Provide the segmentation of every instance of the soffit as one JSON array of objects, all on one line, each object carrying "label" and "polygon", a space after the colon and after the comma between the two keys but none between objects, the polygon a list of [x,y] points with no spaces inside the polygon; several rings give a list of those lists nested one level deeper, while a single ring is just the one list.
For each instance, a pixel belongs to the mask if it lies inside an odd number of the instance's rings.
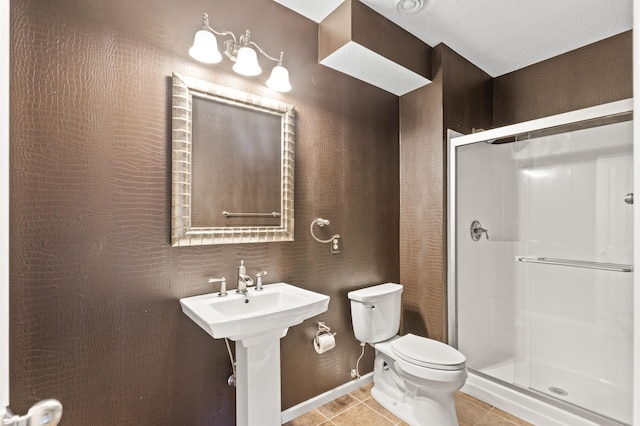
[{"label": "soffit", "polygon": [[[429,45],[434,46],[444,43],[493,77],[499,76],[626,31],[632,28],[632,0],[626,0],[399,0],[362,0],[362,2]],[[319,23],[328,15],[327,8],[338,6],[343,0],[274,0]],[[418,11],[412,13],[400,12],[401,7],[421,2],[425,2]],[[325,8],[320,12],[316,11],[321,3]]]}]

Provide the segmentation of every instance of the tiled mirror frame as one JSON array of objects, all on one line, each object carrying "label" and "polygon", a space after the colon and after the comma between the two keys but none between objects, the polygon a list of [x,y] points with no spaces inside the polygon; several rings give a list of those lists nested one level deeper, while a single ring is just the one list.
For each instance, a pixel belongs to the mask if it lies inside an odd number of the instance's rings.
[{"label": "tiled mirror frame", "polygon": [[[294,159],[295,137],[295,113],[293,105],[186,76],[173,73],[172,80],[172,169],[171,246],[177,246],[294,241]],[[281,115],[281,220],[279,226],[195,227],[191,225],[192,187],[191,181],[192,171],[192,96],[198,96],[235,106]]]}]

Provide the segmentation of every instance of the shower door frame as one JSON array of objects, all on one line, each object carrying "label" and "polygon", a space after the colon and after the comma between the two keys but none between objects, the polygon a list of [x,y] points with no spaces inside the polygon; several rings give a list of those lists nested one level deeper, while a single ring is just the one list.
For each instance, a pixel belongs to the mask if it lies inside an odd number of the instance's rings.
[{"label": "shower door frame", "polygon": [[[618,101],[578,110],[506,126],[459,137],[459,133],[449,130],[448,135],[448,162],[447,185],[448,208],[447,235],[447,248],[448,260],[447,264],[448,342],[454,347],[458,348],[458,337],[456,268],[457,264],[456,249],[456,223],[457,217],[456,206],[456,149],[459,147],[489,140],[525,134],[537,130],[567,125],[613,115],[632,112],[634,108],[634,99],[628,99]],[[634,323],[634,347],[639,348],[638,331],[640,316],[639,296],[640,288],[638,277],[634,273],[634,288],[636,317]],[[501,380],[479,373],[492,382],[508,385],[507,387],[525,395],[529,393]],[[640,398],[634,398],[634,424],[640,424],[637,419],[640,415]],[[638,144],[636,140],[640,135],[634,134],[634,144],[633,148],[634,166],[638,163],[640,152],[636,149]],[[635,220],[638,216],[638,209],[634,209],[634,232],[638,236],[640,224]],[[635,350],[633,358],[634,367],[638,369],[640,350]],[[633,388],[634,395],[639,395],[638,386],[638,370],[636,372]],[[634,173],[634,193],[638,185],[636,185],[640,173]],[[542,401],[553,403],[549,398],[533,397]],[[638,256],[634,245],[634,265]],[[571,407],[566,407],[566,412],[572,412]],[[639,120],[634,120],[634,126],[637,126]]]},{"label": "shower door frame", "polygon": [[[640,274],[634,274],[634,340],[633,344],[634,350],[634,358],[633,387],[635,399],[633,410],[633,424],[640,425],[640,375]],[[636,30],[632,33],[633,98],[634,111],[640,111],[640,30],[640,0],[633,0],[633,21],[632,28]],[[634,154],[633,158],[634,170],[640,170],[640,120],[636,118],[633,122],[633,144]],[[634,209],[634,262],[639,258],[638,251],[640,247],[640,209]],[[640,188],[640,172],[634,174],[634,191]]]}]

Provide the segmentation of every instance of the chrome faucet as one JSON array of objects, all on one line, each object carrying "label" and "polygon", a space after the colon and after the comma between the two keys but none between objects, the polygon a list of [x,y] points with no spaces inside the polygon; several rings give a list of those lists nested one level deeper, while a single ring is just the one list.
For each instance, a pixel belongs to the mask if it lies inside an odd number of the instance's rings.
[{"label": "chrome faucet", "polygon": [[242,259],[241,264],[238,268],[237,283],[237,290],[235,290],[239,293],[246,294],[248,286],[252,286],[254,283],[252,278],[246,273],[246,269],[244,265],[244,261]]}]

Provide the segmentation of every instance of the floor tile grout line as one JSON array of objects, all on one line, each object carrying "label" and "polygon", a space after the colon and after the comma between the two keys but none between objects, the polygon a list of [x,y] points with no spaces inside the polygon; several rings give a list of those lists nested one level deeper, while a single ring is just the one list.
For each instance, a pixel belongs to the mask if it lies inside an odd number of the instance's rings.
[{"label": "floor tile grout line", "polygon": [[370,397],[370,393],[366,398],[362,399],[356,396],[354,393],[351,392],[347,394],[349,395],[355,399],[359,401],[363,402]]},{"label": "floor tile grout line", "polygon": [[472,426],[473,426],[477,425],[480,421],[488,415],[489,411],[486,411],[478,420],[474,422]]},{"label": "floor tile grout line", "polygon": [[[494,415],[505,421],[509,422],[509,423],[514,425],[517,426],[517,423],[514,422],[510,419],[504,416],[501,412],[502,410],[494,406],[493,405],[489,411],[490,412],[494,414],[492,415]],[[494,411],[494,410],[498,410],[499,412]]]},{"label": "floor tile grout line", "polygon": [[341,411],[330,417],[327,419],[330,420],[348,411],[358,405],[364,403],[361,401],[356,399],[356,401],[359,401],[355,404],[350,406],[342,411]]},{"label": "floor tile grout line", "polygon": [[386,420],[390,423],[395,426],[395,425],[399,424],[403,421],[400,421],[400,423],[394,423],[393,420],[389,419],[385,416],[378,412],[363,401],[359,401],[359,402],[340,412],[329,418],[329,421],[333,424],[332,420],[348,411],[353,409],[359,405],[363,405],[367,410],[371,411]]},{"label": "floor tile grout line", "polygon": [[316,409],[315,410],[326,420],[324,420],[320,423],[319,424],[319,425],[327,421],[330,421],[329,417],[328,417],[321,412],[320,410]]},{"label": "floor tile grout line", "polygon": [[[465,397],[454,395],[454,400],[456,399],[467,402],[477,407],[481,408],[485,410],[491,410],[489,409],[494,407],[487,403],[486,403],[464,393]],[[487,404],[491,408],[485,408]]]},{"label": "floor tile grout line", "polygon": [[[373,407],[366,403],[367,400],[372,399],[374,398],[372,397],[370,397],[363,401],[362,401],[367,407],[381,416],[386,419],[393,423],[395,425],[401,423],[402,420],[398,421],[400,422],[395,422],[394,420],[387,417],[387,414],[381,413]],[[393,416],[393,413],[389,413],[392,414]],[[398,417],[396,416],[395,416],[396,418]]]},{"label": "floor tile grout line", "polygon": [[483,419],[491,414],[499,418],[503,421],[507,423],[509,425],[517,426],[517,424],[506,418],[499,415],[495,413],[492,413],[492,409],[496,407],[492,407],[485,413],[484,413],[482,417],[475,422],[474,422],[472,426],[476,425]]},{"label": "floor tile grout line", "polygon": [[362,402],[366,408],[374,413],[378,414],[379,416],[388,421],[393,425],[395,426],[394,420],[390,419],[383,414],[379,412],[365,402],[368,400],[372,398],[373,397],[370,397],[363,401]]}]

